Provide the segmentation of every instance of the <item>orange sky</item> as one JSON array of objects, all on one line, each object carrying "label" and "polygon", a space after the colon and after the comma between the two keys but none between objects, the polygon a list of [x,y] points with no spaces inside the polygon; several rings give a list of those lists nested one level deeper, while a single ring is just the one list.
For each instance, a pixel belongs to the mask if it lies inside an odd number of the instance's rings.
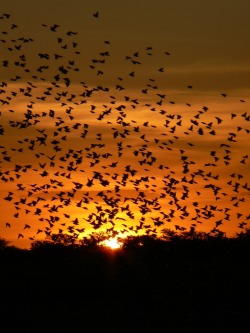
[{"label": "orange sky", "polygon": [[[182,1],[182,6],[177,8],[173,1],[156,1],[150,4],[128,1],[119,5],[113,1],[68,2],[64,1],[42,2],[40,7],[33,8],[30,1],[24,0],[21,7],[19,1],[5,1],[0,5],[1,57],[1,113],[0,160],[1,202],[0,235],[20,247],[28,247],[31,240],[44,238],[46,232],[57,232],[61,230],[82,235],[82,231],[88,232],[107,229],[135,234],[139,232],[160,232],[164,227],[173,229],[194,227],[200,231],[210,231],[216,226],[230,236],[240,231],[239,226],[247,227],[249,222],[249,146],[250,116],[248,108],[249,96],[249,44],[245,37],[249,22],[245,14],[248,3],[244,1],[201,4],[196,1]],[[92,16],[99,10],[99,18]],[[222,3],[227,4],[222,12]]]}]

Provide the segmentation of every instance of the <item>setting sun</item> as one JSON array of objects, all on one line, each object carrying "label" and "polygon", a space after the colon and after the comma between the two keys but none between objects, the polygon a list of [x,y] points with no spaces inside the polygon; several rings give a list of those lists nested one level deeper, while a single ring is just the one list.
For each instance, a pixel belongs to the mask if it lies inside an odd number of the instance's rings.
[{"label": "setting sun", "polygon": [[117,238],[109,238],[111,239],[107,239],[100,243],[102,244],[99,244],[110,248],[111,249],[116,249],[121,248],[122,244],[122,243],[117,240]]}]

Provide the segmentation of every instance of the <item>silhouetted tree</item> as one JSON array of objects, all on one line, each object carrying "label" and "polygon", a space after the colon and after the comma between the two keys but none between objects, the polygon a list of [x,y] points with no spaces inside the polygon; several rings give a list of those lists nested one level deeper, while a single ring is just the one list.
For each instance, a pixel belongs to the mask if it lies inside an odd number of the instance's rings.
[{"label": "silhouetted tree", "polygon": [[246,228],[243,232],[242,230],[241,232],[236,234],[237,238],[243,240],[243,239],[246,240],[250,240],[250,228]]},{"label": "silhouetted tree", "polygon": [[162,239],[166,241],[172,241],[176,240],[179,236],[177,232],[174,230],[168,228],[164,228],[162,231],[161,236]]},{"label": "silhouetted tree", "polygon": [[49,247],[57,245],[58,246],[62,246],[67,247],[71,246],[72,248],[76,243],[77,245],[77,237],[66,234],[60,233],[55,233],[57,234],[48,235],[44,241],[33,241],[31,245],[31,250],[33,250],[44,247]]},{"label": "silhouetted tree", "polygon": [[84,237],[83,239],[79,240],[79,244],[81,247],[94,248],[96,247],[102,242],[109,238],[104,232],[95,232],[97,233],[93,233],[88,236]]},{"label": "silhouetted tree", "polygon": [[11,243],[5,239],[1,237],[0,238],[0,250],[4,249]]}]

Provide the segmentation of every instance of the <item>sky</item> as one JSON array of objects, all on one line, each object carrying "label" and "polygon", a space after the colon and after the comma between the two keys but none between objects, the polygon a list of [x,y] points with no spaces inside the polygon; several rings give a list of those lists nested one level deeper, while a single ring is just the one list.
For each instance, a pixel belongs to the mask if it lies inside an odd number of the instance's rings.
[{"label": "sky", "polygon": [[162,230],[188,231],[192,229],[214,233],[220,231],[232,236],[248,227],[250,218],[248,209],[250,184],[249,173],[249,93],[250,82],[249,1],[172,1],[164,0],[146,1],[89,1],[36,1],[2,0],[0,6],[1,85],[0,90],[0,198],[1,204],[0,235],[19,247],[28,247],[32,241],[42,239],[56,232],[66,233],[79,238],[97,231],[104,231],[111,235],[161,234]]}]

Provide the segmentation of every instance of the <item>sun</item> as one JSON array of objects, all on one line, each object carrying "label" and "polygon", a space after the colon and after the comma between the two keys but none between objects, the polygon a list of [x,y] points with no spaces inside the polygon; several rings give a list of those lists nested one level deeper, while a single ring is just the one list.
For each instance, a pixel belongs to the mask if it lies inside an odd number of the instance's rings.
[{"label": "sun", "polygon": [[117,249],[121,248],[122,244],[123,243],[119,242],[117,238],[110,238],[108,239],[107,239],[102,242],[101,241],[101,245],[108,247],[111,249]]}]

